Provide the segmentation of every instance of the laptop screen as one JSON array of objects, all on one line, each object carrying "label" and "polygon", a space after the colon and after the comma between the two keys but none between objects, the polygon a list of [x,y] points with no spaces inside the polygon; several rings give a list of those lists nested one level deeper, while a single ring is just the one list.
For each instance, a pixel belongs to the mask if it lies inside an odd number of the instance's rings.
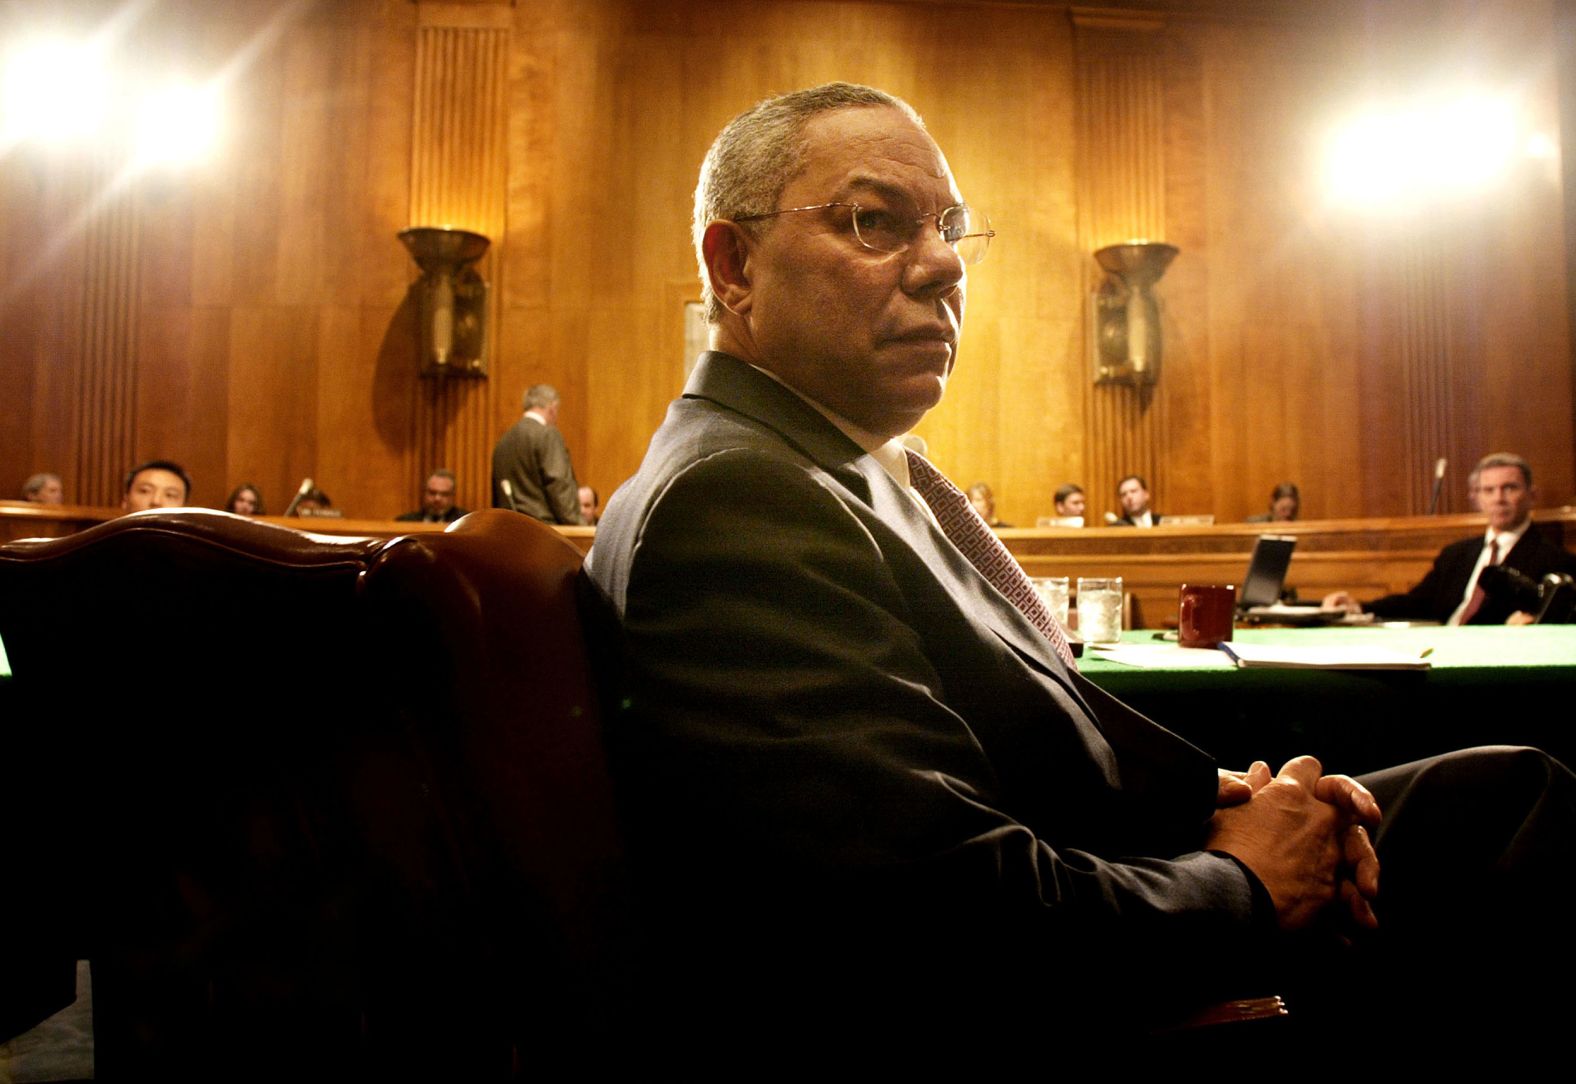
[{"label": "laptop screen", "polygon": [[1238,604],[1241,608],[1272,605],[1280,599],[1286,575],[1296,542],[1295,536],[1262,535],[1257,540],[1249,564],[1242,590],[1239,595]]}]

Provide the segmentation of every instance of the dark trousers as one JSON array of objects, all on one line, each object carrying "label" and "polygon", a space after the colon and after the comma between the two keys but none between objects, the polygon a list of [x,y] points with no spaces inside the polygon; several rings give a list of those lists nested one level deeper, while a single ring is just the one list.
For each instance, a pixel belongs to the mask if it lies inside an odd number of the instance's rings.
[{"label": "dark trousers", "polygon": [[1360,777],[1381,804],[1385,819],[1374,840],[1380,858],[1379,929],[1342,948],[1327,940],[1296,954],[1305,976],[1288,976],[1288,999],[1299,1030],[1366,1039],[1373,1050],[1445,1065],[1475,1054],[1560,1048],[1576,1014],[1576,923],[1571,915],[1576,864],[1576,777],[1560,762],[1533,748],[1488,747],[1451,753]]}]

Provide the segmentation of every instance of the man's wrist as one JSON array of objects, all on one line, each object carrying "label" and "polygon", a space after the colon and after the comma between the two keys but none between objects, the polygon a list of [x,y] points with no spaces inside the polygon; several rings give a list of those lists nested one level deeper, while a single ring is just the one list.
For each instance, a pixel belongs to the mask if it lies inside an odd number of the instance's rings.
[{"label": "man's wrist", "polygon": [[1247,864],[1229,852],[1209,849],[1206,853],[1228,860],[1242,873],[1249,890],[1251,901],[1251,922],[1257,931],[1269,935],[1276,933],[1279,927],[1275,903],[1267,888]]}]

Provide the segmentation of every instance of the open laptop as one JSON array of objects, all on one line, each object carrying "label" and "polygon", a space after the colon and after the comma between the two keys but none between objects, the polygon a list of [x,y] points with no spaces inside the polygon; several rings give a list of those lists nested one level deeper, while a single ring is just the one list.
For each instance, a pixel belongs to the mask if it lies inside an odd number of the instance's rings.
[{"label": "open laptop", "polygon": [[1284,624],[1322,624],[1341,620],[1342,612],[1321,609],[1318,604],[1285,604],[1280,601],[1296,540],[1295,536],[1261,535],[1256,542],[1237,602],[1239,615]]}]

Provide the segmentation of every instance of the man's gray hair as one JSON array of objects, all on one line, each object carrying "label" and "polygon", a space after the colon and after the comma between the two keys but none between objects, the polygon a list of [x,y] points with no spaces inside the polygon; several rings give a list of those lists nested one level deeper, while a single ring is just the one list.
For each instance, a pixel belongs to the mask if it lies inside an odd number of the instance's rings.
[{"label": "man's gray hair", "polygon": [[526,391],[523,402],[523,409],[528,410],[535,408],[546,408],[560,401],[559,393],[553,386],[544,383],[532,386]]},{"label": "man's gray hair", "polygon": [[457,486],[457,477],[454,471],[448,468],[441,467],[435,469],[428,474],[427,481],[434,477],[446,479]]},{"label": "man's gray hair", "polygon": [[27,499],[40,492],[52,481],[57,483],[61,482],[60,476],[50,472],[41,472],[29,476],[22,487],[23,498]]},{"label": "man's gray hair", "polygon": [[1517,467],[1522,473],[1525,485],[1530,489],[1533,483],[1532,470],[1527,460],[1516,454],[1505,452],[1490,453],[1478,461],[1470,477],[1474,480],[1472,488],[1476,488],[1475,481],[1485,469],[1497,467]]},{"label": "man's gray hair", "polygon": [[819,114],[845,108],[874,106],[898,109],[923,129],[923,122],[911,105],[885,92],[868,86],[837,82],[765,99],[730,121],[713,143],[702,164],[694,201],[693,241],[699,266],[706,321],[714,325],[721,321],[724,310],[712,291],[703,250],[704,233],[711,222],[773,212],[784,188],[802,170],[805,147],[802,131],[809,120]]}]

